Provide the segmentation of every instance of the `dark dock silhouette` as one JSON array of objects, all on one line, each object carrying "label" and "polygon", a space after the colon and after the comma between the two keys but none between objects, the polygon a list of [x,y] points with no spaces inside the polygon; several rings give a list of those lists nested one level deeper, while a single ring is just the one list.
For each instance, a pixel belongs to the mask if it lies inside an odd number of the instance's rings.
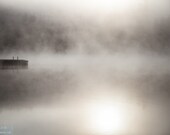
[{"label": "dark dock silhouette", "polygon": [[28,69],[28,60],[19,59],[17,56],[17,59],[14,59],[14,56],[13,59],[0,59],[0,69]]}]

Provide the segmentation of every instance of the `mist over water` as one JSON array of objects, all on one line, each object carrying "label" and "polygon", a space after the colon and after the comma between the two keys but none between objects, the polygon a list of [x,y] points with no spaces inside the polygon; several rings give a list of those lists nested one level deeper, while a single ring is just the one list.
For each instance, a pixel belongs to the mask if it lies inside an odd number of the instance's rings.
[{"label": "mist over water", "polygon": [[23,135],[36,135],[49,134],[53,135],[60,134],[66,135],[75,134],[94,134],[90,127],[86,109],[91,104],[106,100],[110,100],[121,105],[125,106],[126,117],[125,128],[116,134],[135,134],[153,135],[168,134],[170,122],[169,116],[170,110],[169,105],[170,87],[169,38],[170,33],[169,24],[169,13],[168,0],[160,0],[144,2],[139,1],[136,7],[130,9],[126,8],[127,12],[118,10],[106,11],[105,7],[82,1],[82,3],[75,0],[70,5],[68,0],[60,1],[42,1],[40,0],[33,2],[15,0],[11,1],[1,1],[0,12],[0,58],[11,58],[14,56],[29,60],[29,70],[0,70],[0,126],[3,125],[14,127],[14,134]]}]

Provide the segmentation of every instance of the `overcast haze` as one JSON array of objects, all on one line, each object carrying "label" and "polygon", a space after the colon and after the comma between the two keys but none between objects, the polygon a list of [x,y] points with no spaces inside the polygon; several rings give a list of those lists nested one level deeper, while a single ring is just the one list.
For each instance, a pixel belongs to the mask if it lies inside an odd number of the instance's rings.
[{"label": "overcast haze", "polygon": [[88,114],[88,107],[92,104],[111,100],[114,104],[120,104],[124,109],[126,120],[124,121],[125,127],[120,130],[111,134],[129,134],[156,135],[169,134],[170,117],[169,119],[170,109],[169,105],[170,103],[170,65],[169,61],[170,45],[170,0],[74,0],[0,0],[0,59],[16,57],[29,60],[29,70],[0,70],[0,126],[12,126],[16,135],[41,135],[49,134],[53,135],[60,134],[66,135],[75,134],[92,134],[96,132],[91,130]]}]

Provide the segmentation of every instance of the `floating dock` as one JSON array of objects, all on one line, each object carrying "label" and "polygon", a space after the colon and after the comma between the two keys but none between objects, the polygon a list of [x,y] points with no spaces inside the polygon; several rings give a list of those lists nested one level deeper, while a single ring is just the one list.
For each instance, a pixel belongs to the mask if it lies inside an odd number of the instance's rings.
[{"label": "floating dock", "polygon": [[20,59],[20,61],[17,57],[17,59],[12,58],[14,59],[0,59],[0,69],[28,69],[28,60],[24,60]]}]

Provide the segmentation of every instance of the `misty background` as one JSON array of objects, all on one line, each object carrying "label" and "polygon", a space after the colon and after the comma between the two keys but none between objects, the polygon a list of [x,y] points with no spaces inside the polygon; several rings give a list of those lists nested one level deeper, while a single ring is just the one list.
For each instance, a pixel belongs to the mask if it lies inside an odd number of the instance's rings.
[{"label": "misty background", "polygon": [[88,1],[68,0],[35,0],[26,1],[16,0],[0,0],[0,58],[10,58],[18,56],[21,58],[29,60],[29,69],[16,71],[14,70],[0,70],[0,125],[5,125],[14,127],[14,134],[34,135],[45,134],[61,134],[65,135],[70,134],[90,134],[86,129],[84,112],[84,108],[88,102],[104,97],[109,97],[116,100],[119,97],[127,102],[130,112],[127,117],[132,118],[126,133],[158,135],[163,134],[169,134],[169,130],[170,120],[169,116],[170,110],[169,103],[170,105],[170,65],[169,61],[170,45],[170,10],[169,12],[170,2],[167,0],[138,0],[136,6],[126,11],[106,10],[103,7],[97,6],[97,0]]}]

